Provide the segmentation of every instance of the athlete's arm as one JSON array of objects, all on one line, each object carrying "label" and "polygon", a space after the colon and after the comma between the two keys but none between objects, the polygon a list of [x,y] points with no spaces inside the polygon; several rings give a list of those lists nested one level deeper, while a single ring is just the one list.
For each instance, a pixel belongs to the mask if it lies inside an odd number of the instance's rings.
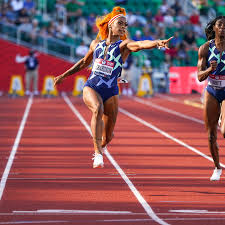
[{"label": "athlete's arm", "polygon": [[145,49],[149,49],[156,48],[156,47],[160,48],[164,47],[168,49],[168,46],[169,42],[173,37],[168,38],[170,39],[162,40],[158,40],[150,41],[152,40],[136,41],[132,41],[130,40],[127,44],[126,46],[130,51],[135,52]]},{"label": "athlete's arm", "polygon": [[198,80],[201,82],[208,78],[211,72],[215,70],[217,66],[217,62],[215,61],[210,61],[210,66],[211,67],[207,68],[207,59],[209,46],[209,42],[208,42],[204,44],[199,48],[198,55],[198,61],[197,65],[198,73],[197,71]]},{"label": "athlete's arm", "polygon": [[96,46],[98,42],[95,40],[93,40],[90,46],[88,53],[80,60],[76,63],[69,69],[62,74],[54,78],[54,85],[56,85],[60,83],[67,77],[74,74],[75,73],[80,71],[88,66],[92,61],[93,57],[93,53]]},{"label": "athlete's arm", "polygon": [[152,41],[148,40],[140,41],[135,41],[127,39],[123,41],[120,45],[120,49],[122,56],[123,62],[125,62],[127,58],[131,51],[132,52],[136,52],[145,49],[160,48],[164,47],[167,49],[169,49],[168,45],[169,41],[174,37],[170,37],[169,39],[165,40],[156,40]]}]

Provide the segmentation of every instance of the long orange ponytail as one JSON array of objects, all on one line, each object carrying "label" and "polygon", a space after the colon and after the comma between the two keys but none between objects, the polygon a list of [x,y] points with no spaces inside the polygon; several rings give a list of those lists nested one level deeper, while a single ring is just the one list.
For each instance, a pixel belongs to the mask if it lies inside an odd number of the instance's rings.
[{"label": "long orange ponytail", "polygon": [[[126,13],[125,9],[118,6],[113,8],[112,12],[106,15],[101,17],[97,17],[96,22],[96,26],[98,27],[99,31],[97,37],[97,39],[105,40],[108,36],[109,32],[108,25],[109,21],[115,16],[119,14],[123,14],[125,17]],[[126,34],[120,37],[123,40],[127,39],[127,35]]]}]

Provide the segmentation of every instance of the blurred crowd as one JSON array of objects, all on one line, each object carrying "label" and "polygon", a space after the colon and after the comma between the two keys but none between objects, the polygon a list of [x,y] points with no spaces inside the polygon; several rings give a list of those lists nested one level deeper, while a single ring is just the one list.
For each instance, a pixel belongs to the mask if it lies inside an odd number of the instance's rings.
[{"label": "blurred crowd", "polygon": [[[97,12],[91,8],[87,10],[87,4],[94,4],[94,0],[35,0],[1,0],[1,5],[0,18],[2,23],[7,23],[16,25],[19,29],[28,33],[31,43],[36,44],[38,35],[55,38],[68,43],[76,45],[76,56],[83,57],[87,52],[90,41],[96,37],[97,31],[95,24],[96,17],[109,12],[109,6],[120,5],[127,9],[127,16],[129,27],[129,34],[131,39],[136,40],[143,40],[148,39],[150,40],[174,37],[171,41],[169,50],[162,49],[160,53],[159,61],[170,65],[183,66],[195,66],[197,61],[197,48],[206,41],[204,30],[205,25],[204,23],[211,19],[219,14],[225,14],[223,11],[225,4],[225,0],[190,0],[189,3],[195,8],[187,12],[184,10],[182,1],[176,0],[173,1],[161,0],[154,12],[150,7],[139,11],[138,7],[132,9],[128,7],[131,1],[127,0],[102,0],[102,3],[109,4],[105,9],[103,4],[102,11]],[[147,58],[153,63],[153,67],[158,65],[157,56],[154,60],[151,55],[147,54]],[[145,0],[138,0],[140,2]]]}]

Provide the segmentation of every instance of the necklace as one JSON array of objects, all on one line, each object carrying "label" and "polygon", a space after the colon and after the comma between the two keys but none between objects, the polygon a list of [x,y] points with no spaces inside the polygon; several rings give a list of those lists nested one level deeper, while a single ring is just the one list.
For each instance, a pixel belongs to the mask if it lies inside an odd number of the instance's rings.
[{"label": "necklace", "polygon": [[111,41],[109,45],[108,46],[105,42],[106,46],[104,50],[104,54],[103,58],[106,59],[108,49],[111,44]]}]

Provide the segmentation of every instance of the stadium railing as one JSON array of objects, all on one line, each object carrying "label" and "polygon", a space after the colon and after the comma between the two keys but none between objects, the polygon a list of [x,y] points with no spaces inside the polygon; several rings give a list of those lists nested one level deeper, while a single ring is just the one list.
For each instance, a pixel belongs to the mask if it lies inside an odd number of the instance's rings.
[{"label": "stadium railing", "polygon": [[23,45],[27,47],[32,48],[45,53],[48,54],[54,55],[58,57],[62,58],[71,62],[77,61],[76,57],[75,52],[76,45],[66,43],[53,37],[48,37],[37,34],[34,40],[32,40],[31,35],[31,33],[23,30],[14,25],[0,22],[0,38],[11,41],[20,45]]}]

